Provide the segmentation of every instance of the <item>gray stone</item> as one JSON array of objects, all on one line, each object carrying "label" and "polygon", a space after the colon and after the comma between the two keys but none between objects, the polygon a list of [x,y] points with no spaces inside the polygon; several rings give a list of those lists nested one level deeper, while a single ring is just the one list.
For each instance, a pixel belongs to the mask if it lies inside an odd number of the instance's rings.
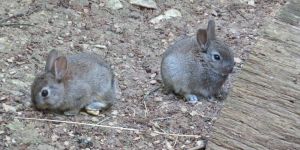
[{"label": "gray stone", "polygon": [[157,5],[155,1],[153,0],[130,0],[130,2],[131,4],[147,8],[157,9]]},{"label": "gray stone", "polygon": [[10,45],[8,37],[0,37],[0,52],[6,52],[10,50],[11,44]]},{"label": "gray stone", "polygon": [[165,10],[164,14],[158,16],[150,20],[151,23],[156,24],[163,20],[166,20],[177,17],[182,17],[181,13],[179,13],[181,12],[175,9],[170,9],[166,11]]},{"label": "gray stone", "polygon": [[70,5],[76,9],[82,9],[85,7],[83,6],[88,6],[89,5],[89,1],[87,0],[70,0]]},{"label": "gray stone", "polygon": [[117,10],[123,8],[123,4],[118,0],[107,0],[106,3],[106,7],[107,7],[113,10]]},{"label": "gray stone", "polygon": [[16,112],[16,108],[12,106],[8,105],[4,103],[3,102],[2,106],[5,112]]}]

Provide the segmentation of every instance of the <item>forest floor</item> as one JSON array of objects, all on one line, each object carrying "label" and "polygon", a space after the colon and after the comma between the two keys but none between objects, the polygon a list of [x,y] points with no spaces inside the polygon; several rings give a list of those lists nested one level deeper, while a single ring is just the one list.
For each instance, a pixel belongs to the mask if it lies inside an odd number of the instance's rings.
[{"label": "forest floor", "polygon": [[[230,1],[218,0],[189,0],[184,1],[176,0],[156,0],[157,8],[152,9],[130,4],[129,1],[122,0],[122,8],[114,10],[108,7],[107,1],[101,0],[0,0],[0,122],[0,149],[7,149],[187,149],[196,147],[201,143],[203,138],[209,138],[211,129],[224,102],[210,102],[203,100],[195,105],[191,105],[181,98],[171,94],[167,95],[160,90],[156,91],[145,100],[142,99],[148,92],[161,86],[160,67],[161,56],[168,46],[177,39],[181,37],[194,35],[197,29],[206,27],[208,19],[212,18],[216,21],[217,33],[218,38],[223,39],[234,51],[237,64],[234,72],[225,87],[230,89],[231,83],[241,67],[249,52],[254,46],[259,35],[259,30],[267,17],[274,16],[279,7],[284,4],[285,0],[263,1],[239,0]],[[30,86],[36,74],[43,71],[47,52],[52,49],[56,49],[66,54],[72,54],[82,52],[94,52],[99,54],[112,65],[119,83],[121,94],[117,103],[109,110],[97,116],[93,116],[82,113],[73,117],[69,117],[58,114],[37,111],[31,107],[30,92]],[[175,9],[180,12],[180,16],[154,23],[149,21],[170,9]],[[35,120],[26,120],[26,118],[35,118]],[[48,120],[60,120],[52,122]],[[118,129],[111,127],[123,127]]]}]

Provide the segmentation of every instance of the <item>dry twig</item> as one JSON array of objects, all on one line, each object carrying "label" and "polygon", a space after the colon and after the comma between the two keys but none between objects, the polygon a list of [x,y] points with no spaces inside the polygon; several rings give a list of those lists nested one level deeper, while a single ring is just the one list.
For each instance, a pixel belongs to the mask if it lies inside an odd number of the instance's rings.
[{"label": "dry twig", "polygon": [[117,129],[121,130],[134,131],[138,132],[141,130],[130,128],[118,127],[103,125],[94,124],[86,123],[77,122],[69,121],[55,120],[47,119],[31,118],[15,117],[16,119],[27,120],[43,121],[47,122],[62,123],[70,124],[81,125],[89,126],[98,127],[106,128]]},{"label": "dry twig", "polygon": [[145,94],[143,98],[144,101],[147,100],[148,95],[149,96],[160,89],[161,87],[162,86],[158,87]]},{"label": "dry twig", "polygon": [[[98,127],[114,129],[122,130],[127,131],[144,132],[145,132],[145,130],[141,130],[132,128],[118,127],[105,125],[101,125],[95,124],[85,123],[69,121],[56,120],[46,119],[33,118],[17,117],[13,117],[16,119],[25,120],[42,121],[46,122],[61,123],[71,124],[78,125],[83,125],[87,126]],[[202,136],[196,135],[189,135],[181,134],[165,133],[157,131],[152,131],[155,133],[161,135],[171,136],[182,137],[199,138]]]},{"label": "dry twig", "polygon": [[146,106],[146,101],[144,99],[143,104],[144,102],[145,113],[145,117],[147,117],[148,111],[147,104]]},{"label": "dry twig", "polygon": [[199,138],[202,136],[197,135],[193,135],[179,134],[165,133],[157,131],[154,131],[154,133],[162,135],[174,136],[181,137],[188,137],[195,138]]},{"label": "dry twig", "polygon": [[6,24],[0,24],[0,27],[9,26],[35,26],[33,24],[29,24],[19,23],[10,23]]}]

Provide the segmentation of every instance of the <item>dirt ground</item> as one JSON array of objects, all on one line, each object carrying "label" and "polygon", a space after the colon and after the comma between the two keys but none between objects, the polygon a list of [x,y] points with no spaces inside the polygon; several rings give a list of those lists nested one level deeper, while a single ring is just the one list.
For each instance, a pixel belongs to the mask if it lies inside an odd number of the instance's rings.
[{"label": "dirt ground", "polygon": [[[122,0],[123,8],[115,10],[106,7],[107,2],[103,0],[73,0],[72,4],[68,0],[0,0],[0,108],[0,149],[7,149],[185,149],[197,147],[203,138],[207,138],[224,102],[208,102],[204,100],[194,105],[189,104],[179,97],[164,94],[161,89],[147,97],[147,101],[142,101],[145,94],[161,85],[160,68],[161,55],[170,44],[180,37],[194,34],[198,28],[205,27],[209,18],[215,18],[218,37],[225,40],[234,51],[236,57],[242,61],[237,64],[235,73],[230,77],[228,88],[238,72],[251,49],[260,34],[259,29],[269,16],[273,16],[279,7],[284,4],[284,0],[265,1],[257,1],[253,5],[245,0],[226,1],[222,0],[156,0],[158,9],[150,9],[133,5],[126,1]],[[30,87],[35,75],[43,70],[47,53],[50,49],[56,49],[68,54],[83,52],[94,52],[99,54],[111,63],[117,77],[122,94],[111,110],[104,112],[99,116],[91,116],[83,113],[74,117],[69,117],[57,114],[36,111],[31,107],[30,94]],[[149,20],[172,8],[179,10],[182,16],[162,21],[156,24],[151,24]],[[70,121],[74,122],[69,124],[36,120],[23,120],[15,117]],[[139,131],[129,131],[125,129],[117,129],[92,126],[87,124],[94,124],[135,129]],[[77,123],[87,123],[82,125]],[[78,1],[82,3],[74,3]]]}]

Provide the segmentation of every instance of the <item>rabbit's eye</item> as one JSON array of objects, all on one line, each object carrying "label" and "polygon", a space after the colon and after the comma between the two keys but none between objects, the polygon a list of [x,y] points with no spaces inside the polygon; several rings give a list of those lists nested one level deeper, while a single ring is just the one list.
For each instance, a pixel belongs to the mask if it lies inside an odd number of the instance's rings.
[{"label": "rabbit's eye", "polygon": [[43,97],[47,97],[48,95],[48,90],[45,89],[41,91],[42,98]]},{"label": "rabbit's eye", "polygon": [[220,56],[218,54],[214,54],[213,57],[215,60],[220,60]]}]

